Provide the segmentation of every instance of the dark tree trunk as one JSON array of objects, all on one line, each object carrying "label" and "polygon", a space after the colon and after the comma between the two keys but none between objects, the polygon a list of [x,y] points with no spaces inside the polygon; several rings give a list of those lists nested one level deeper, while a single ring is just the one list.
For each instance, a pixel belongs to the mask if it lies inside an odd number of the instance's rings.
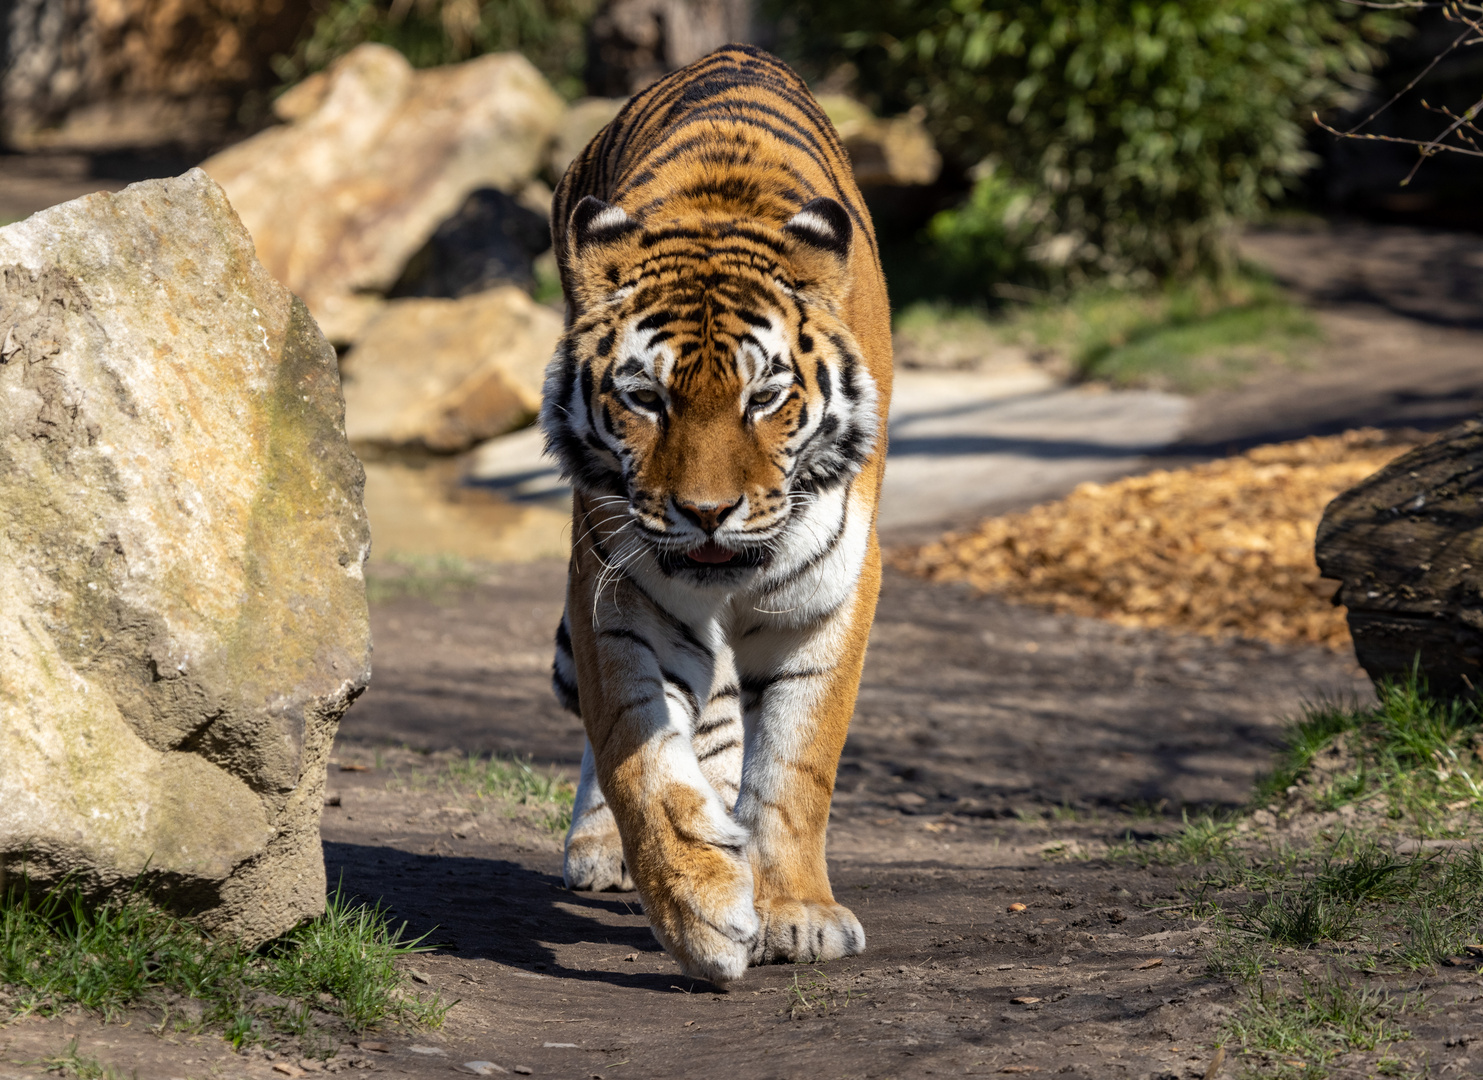
[{"label": "dark tree trunk", "polygon": [[752,0],[606,0],[589,25],[586,80],[588,92],[594,96],[623,97],[633,94],[669,72],[681,68],[725,44],[751,40]]},{"label": "dark tree trunk", "polygon": [[12,144],[16,133],[55,125],[86,94],[96,37],[88,0],[0,0],[0,31],[3,35],[4,74],[0,79],[0,100],[4,107],[4,138]]},{"label": "dark tree trunk", "polygon": [[1374,681],[1406,677],[1417,662],[1433,693],[1449,697],[1475,693],[1483,686],[1483,421],[1473,420],[1446,431],[1434,441],[1409,452],[1328,504],[1317,534],[1316,559],[1324,576],[1343,582],[1334,602],[1346,606],[1357,657]]},{"label": "dark tree trunk", "polygon": [[290,52],[312,10],[307,0],[181,0],[170,5],[148,0],[0,0],[0,134],[7,148],[97,151],[177,145],[205,150],[239,135],[267,118],[268,91],[279,82],[269,63],[274,54]]}]

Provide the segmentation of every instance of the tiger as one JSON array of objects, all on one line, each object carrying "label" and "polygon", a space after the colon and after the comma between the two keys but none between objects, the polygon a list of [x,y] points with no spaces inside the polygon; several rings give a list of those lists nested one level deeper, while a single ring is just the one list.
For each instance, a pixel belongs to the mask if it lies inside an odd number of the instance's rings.
[{"label": "tiger", "polygon": [[882,574],[875,520],[883,474],[892,365],[889,307],[874,231],[839,137],[801,79],[783,62],[757,48],[731,44],[637,93],[566,169],[553,198],[552,237],[567,308],[564,330],[546,372],[540,418],[546,444],[573,488],[572,541],[565,608],[557,633],[552,685],[561,704],[581,718],[586,736],[562,870],[570,890],[637,890],[653,934],[687,975],[723,987],[759,963],[824,961],[862,952],[866,935],[856,915],[834,899],[825,862],[825,836],[839,759],[856,698]]}]

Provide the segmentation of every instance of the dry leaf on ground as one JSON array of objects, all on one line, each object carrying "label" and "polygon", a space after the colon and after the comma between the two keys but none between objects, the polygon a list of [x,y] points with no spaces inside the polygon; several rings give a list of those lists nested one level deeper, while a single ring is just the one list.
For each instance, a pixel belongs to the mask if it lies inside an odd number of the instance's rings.
[{"label": "dry leaf on ground", "polygon": [[1317,526],[1327,502],[1421,441],[1371,429],[1259,447],[1241,455],[1182,470],[1161,470],[1108,484],[1084,483],[1064,500],[985,521],[971,531],[948,534],[925,547],[893,551],[891,560],[898,568],[939,581],[965,581],[979,590],[1073,614],[1101,617],[1130,627],[1166,627],[1213,636],[1233,634],[1280,643],[1321,643],[1339,649],[1350,643],[1343,609],[1332,606],[1333,585],[1322,581],[1312,553]]}]

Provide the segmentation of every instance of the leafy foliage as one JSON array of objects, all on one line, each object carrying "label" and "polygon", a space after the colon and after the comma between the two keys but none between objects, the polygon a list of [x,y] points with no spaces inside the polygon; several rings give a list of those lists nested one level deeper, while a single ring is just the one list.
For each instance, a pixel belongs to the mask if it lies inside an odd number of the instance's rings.
[{"label": "leafy foliage", "polygon": [[1378,46],[1402,25],[1392,14],[1300,0],[1190,0],[1180,3],[1130,0],[821,0],[801,11],[773,0],[796,60],[818,72],[848,60],[884,112],[921,104],[941,148],[964,164],[987,161],[969,204],[932,224],[934,238],[947,252],[978,252],[989,279],[1014,265],[1054,282],[1101,276],[1134,280],[1231,264],[1226,236],[1232,223],[1259,213],[1310,165],[1301,124],[1312,111],[1332,105],[1379,57]]},{"label": "leafy foliage", "polygon": [[394,47],[418,68],[453,63],[493,51],[520,50],[569,99],[581,94],[584,26],[597,7],[597,0],[318,0],[311,27],[292,55],[275,59],[276,73],[288,84],[324,67],[356,46],[370,41]]}]

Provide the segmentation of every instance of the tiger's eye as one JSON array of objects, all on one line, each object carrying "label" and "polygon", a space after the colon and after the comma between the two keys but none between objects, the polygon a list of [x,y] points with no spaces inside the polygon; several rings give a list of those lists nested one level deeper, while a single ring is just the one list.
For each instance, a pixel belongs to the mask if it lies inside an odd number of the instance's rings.
[{"label": "tiger's eye", "polygon": [[660,396],[657,392],[647,389],[634,390],[630,392],[630,396],[642,405],[649,407],[657,406],[661,400]]},{"label": "tiger's eye", "polygon": [[752,408],[758,408],[763,407],[773,402],[778,396],[778,391],[774,390],[765,390],[752,395],[749,403]]}]

